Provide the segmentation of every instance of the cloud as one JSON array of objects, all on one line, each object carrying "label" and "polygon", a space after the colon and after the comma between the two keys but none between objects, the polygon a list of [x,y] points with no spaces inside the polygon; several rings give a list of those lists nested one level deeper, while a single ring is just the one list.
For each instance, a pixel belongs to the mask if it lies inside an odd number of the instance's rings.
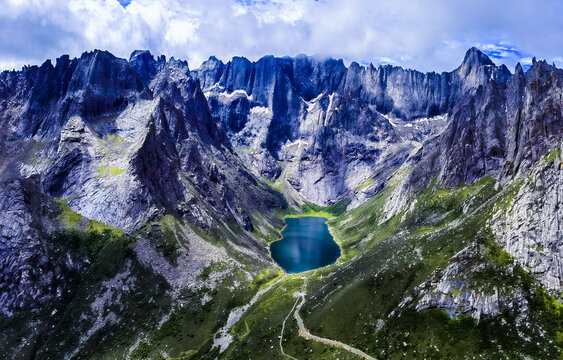
[{"label": "cloud", "polygon": [[499,42],[501,43],[485,44],[479,44],[478,47],[486,53],[490,57],[497,59],[503,59],[515,57],[518,58],[522,58],[522,53],[515,46],[505,42]]},{"label": "cloud", "polygon": [[553,61],[560,67],[563,45],[563,2],[557,0],[515,1],[510,4],[496,0],[452,1],[447,0],[407,1],[365,0],[166,0],[162,1],[146,0],[6,0],[0,9],[0,69],[42,62],[47,58],[54,58],[66,53],[75,56],[94,48],[104,49],[126,59],[134,49],[149,49],[155,54],[163,54],[188,60],[193,69],[212,54],[226,61],[237,54],[254,60],[266,54],[281,56],[303,53],[325,55],[363,63],[389,63],[426,71],[445,71],[458,67],[466,50],[472,46],[479,46],[498,63],[505,63],[512,68],[519,60],[532,56]]}]

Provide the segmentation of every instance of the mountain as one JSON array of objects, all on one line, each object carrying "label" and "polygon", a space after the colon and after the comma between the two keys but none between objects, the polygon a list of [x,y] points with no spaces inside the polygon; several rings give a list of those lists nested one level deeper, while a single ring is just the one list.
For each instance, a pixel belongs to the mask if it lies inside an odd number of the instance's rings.
[{"label": "mountain", "polygon": [[[388,66],[366,66],[318,56],[264,57],[254,62],[239,56],[226,63],[212,56],[197,69],[190,69],[187,62],[136,50],[127,61],[99,49],[76,58],[61,56],[56,62],[0,73],[0,305],[0,342],[10,358],[281,358],[284,353],[315,358],[355,358],[346,346],[378,358],[558,358],[562,348],[561,284],[563,275],[561,147],[563,139],[563,71],[536,59],[525,73],[519,64],[513,75],[504,65],[496,66],[481,50],[471,48],[457,69],[439,74]],[[271,259],[268,245],[279,238],[287,216],[328,216],[328,225],[343,254],[335,264],[307,273],[287,276]],[[305,341],[292,314],[301,314],[310,333],[346,344],[340,348],[318,340]]]},{"label": "mountain", "polygon": [[[379,186],[429,134],[435,134],[438,121],[425,121],[429,119],[439,120],[446,115],[453,105],[492,80],[499,83],[505,82],[512,76],[505,66],[497,67],[480,51],[473,48],[467,54],[461,66],[450,73],[423,73],[391,66],[363,67],[354,62],[347,69],[341,60],[299,56],[292,58],[265,57],[253,63],[243,58],[234,58],[227,65],[212,57],[191,74],[199,79],[210,105],[212,116],[224,126],[233,145],[255,174],[288,186],[301,200],[329,206],[351,195],[365,180],[379,172],[375,187]],[[406,133],[404,123],[411,123],[415,129]]]}]

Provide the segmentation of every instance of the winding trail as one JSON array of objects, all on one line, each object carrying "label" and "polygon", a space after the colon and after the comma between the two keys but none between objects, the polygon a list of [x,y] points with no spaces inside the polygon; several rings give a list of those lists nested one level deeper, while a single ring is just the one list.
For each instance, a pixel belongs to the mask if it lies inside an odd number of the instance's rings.
[{"label": "winding trail", "polygon": [[284,274],[283,276],[265,288],[259,290],[247,304],[234,310],[230,313],[228,317],[227,322],[224,327],[220,329],[219,336],[215,338],[213,343],[212,348],[219,346],[219,353],[221,353],[227,349],[233,340],[233,336],[228,331],[241,319],[244,314],[252,305],[258,301],[261,296],[267,292],[273,287],[278,284],[286,278],[288,274]]},{"label": "winding trail", "polygon": [[286,322],[294,311],[298,303],[299,299],[300,298],[297,298],[291,310],[286,317],[282,325],[281,334],[279,338],[279,345],[282,355],[286,357],[295,360],[299,360],[294,357],[286,353],[285,352],[283,348],[283,343],[282,345],[284,331]]},{"label": "winding trail", "polygon": [[[279,343],[282,355],[293,360],[299,360],[294,357],[284,352],[282,341],[286,322],[291,315],[293,313],[299,327],[299,335],[308,340],[312,340],[323,343],[327,345],[344,349],[365,359],[372,360],[378,360],[360,350],[341,342],[311,334],[309,330],[305,326],[299,313],[306,300],[305,298],[306,294],[305,290],[308,277],[304,281],[301,291],[296,292],[295,295],[297,298],[292,308],[283,322]],[[299,299],[301,299],[301,303],[299,303]]]},{"label": "winding trail", "polygon": [[297,295],[303,300],[298,306],[294,313],[295,318],[298,323],[300,336],[304,337],[305,339],[312,340],[326,344],[332,346],[342,348],[348,351],[366,359],[371,360],[376,360],[375,358],[367,354],[360,350],[341,342],[334,340],[317,336],[310,333],[308,329],[304,325],[303,321],[299,313],[301,308],[304,304],[306,300],[305,297],[305,293],[302,292]]}]

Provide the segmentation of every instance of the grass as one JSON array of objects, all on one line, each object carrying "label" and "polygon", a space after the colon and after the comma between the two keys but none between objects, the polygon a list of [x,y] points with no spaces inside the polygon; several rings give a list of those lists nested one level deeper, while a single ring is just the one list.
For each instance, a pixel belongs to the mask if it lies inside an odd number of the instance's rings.
[{"label": "grass", "polygon": [[266,268],[261,271],[256,275],[254,279],[249,285],[251,288],[259,290],[260,289],[268,286],[274,282],[278,279],[283,276],[284,273],[282,271],[270,268]]},{"label": "grass", "polygon": [[101,234],[105,232],[109,232],[109,234],[115,237],[122,236],[124,232],[120,229],[109,226],[107,224],[94,220],[89,220],[87,230],[88,233],[92,233],[94,232],[99,233]]},{"label": "grass", "polygon": [[180,248],[182,246],[186,252],[189,252],[188,242],[185,241],[181,222],[172,215],[167,214],[163,216],[157,221],[152,222],[144,227],[136,234],[149,240],[154,247],[167,259],[172,263],[176,264]]},{"label": "grass", "polygon": [[561,159],[561,150],[559,149],[553,149],[547,156],[546,154],[545,160],[549,163],[553,163],[557,160],[555,159]]},{"label": "grass", "polygon": [[374,183],[375,180],[372,178],[368,178],[367,180],[363,182],[360,186],[357,187],[357,190],[361,190],[360,191],[365,189]]},{"label": "grass", "polygon": [[98,175],[97,176],[98,179],[103,178],[109,178],[117,176],[123,173],[126,169],[119,168],[114,166],[110,167],[106,165],[99,167],[97,170]]},{"label": "grass", "polygon": [[507,252],[497,244],[495,244],[494,236],[491,231],[486,238],[485,245],[488,251],[489,257],[492,263],[500,267],[508,267],[514,265],[514,257]]},{"label": "grass", "polygon": [[98,139],[98,144],[105,150],[106,150],[111,147],[117,147],[121,145],[126,143],[125,139],[122,137],[116,134],[108,134],[103,137]]},{"label": "grass", "polygon": [[65,228],[70,229],[75,227],[80,221],[83,218],[82,215],[72,211],[68,204],[68,200],[64,199],[55,199],[55,202],[58,203],[62,211],[56,218],[64,224]]},{"label": "grass", "polygon": [[271,188],[272,189],[279,192],[283,192],[284,188],[284,184],[282,179],[281,178],[276,181],[277,182],[272,182],[272,181],[265,177],[261,177],[261,181]]},{"label": "grass", "polygon": [[82,358],[123,358],[127,353],[129,345],[139,331],[146,331],[155,325],[170,304],[166,293],[168,286],[164,279],[138,263],[133,251],[135,240],[121,231],[91,219],[85,231],[74,229],[64,229],[54,233],[48,243],[49,253],[56,259],[67,259],[73,264],[69,274],[65,275],[66,287],[62,287],[63,291],[55,313],[47,312],[41,323],[48,324],[49,329],[35,348],[37,358],[59,358],[61,353],[69,353],[78,347],[79,334],[85,334],[98,318],[91,305],[98,294],[106,290],[105,282],[121,272],[128,271],[127,286],[120,287],[119,296],[114,296],[104,307],[101,316],[106,316],[111,312],[115,314],[119,322],[106,324],[101,330],[96,332],[86,341],[80,341],[80,351],[76,356]]},{"label": "grass", "polygon": [[[64,225],[65,230],[75,230],[80,221],[84,218],[81,214],[75,212],[67,205],[69,200],[65,199],[55,199],[55,202],[58,203],[62,211],[56,218]],[[120,229],[112,227],[102,222],[94,220],[88,220],[86,228],[86,234],[105,234],[110,237],[114,238],[123,236],[123,231]],[[82,233],[80,230],[76,234]]]},{"label": "grass", "polygon": [[350,200],[344,199],[332,205],[328,206],[322,206],[309,202],[305,202],[301,207],[300,211],[290,208],[286,209],[284,213],[278,213],[278,216],[282,218],[288,218],[311,217],[311,216],[318,217],[323,217],[329,219],[339,216],[345,213]]},{"label": "grass", "polygon": [[[388,188],[358,208],[332,222],[340,236],[357,229],[361,235],[347,244],[361,248],[345,267],[330,268],[330,276],[321,282],[313,281],[307,293],[318,300],[305,306],[306,322],[312,332],[348,343],[380,358],[442,358],[463,359],[479,353],[485,358],[535,356],[539,358],[555,358],[560,351],[553,345],[562,328],[556,319],[558,315],[547,313],[545,305],[538,305],[532,312],[530,321],[548,332],[548,336],[537,335],[541,330],[518,327],[517,314],[508,311],[488,320],[477,322],[469,318],[452,319],[442,310],[395,312],[399,303],[436,270],[445,268],[450,262],[451,257],[468,244],[480,239],[486,249],[481,270],[468,276],[475,281],[472,286],[509,291],[518,288],[526,288],[529,277],[521,276],[522,270],[513,274],[507,270],[514,262],[512,257],[495,243],[487,224],[491,215],[500,205],[505,206],[512,202],[516,186],[510,189],[494,204],[490,204],[451,229],[444,226],[464,216],[496,193],[494,180],[485,178],[481,181],[454,189],[440,189],[434,183],[428,190],[416,197],[416,205],[407,213],[397,215],[386,221],[380,221],[383,206],[388,196]],[[380,319],[385,319],[385,327],[374,336],[370,335]],[[533,347],[522,340],[521,333],[533,338]],[[537,290],[525,291],[532,299]],[[372,243],[363,240],[371,238],[379,240]],[[387,242],[392,233],[398,236]],[[384,236],[372,234],[384,232]],[[556,304],[552,309],[560,309]]]},{"label": "grass", "polygon": [[121,174],[127,170],[117,167],[113,166],[109,166],[110,156],[116,153],[119,153],[122,146],[126,143],[125,139],[120,136],[116,134],[108,134],[103,137],[98,139],[98,143],[103,152],[104,156],[104,160],[106,164],[102,166],[97,169],[97,179],[105,178],[109,178],[117,176]]},{"label": "grass", "polygon": [[216,263],[211,266],[205,267],[200,275],[200,280],[205,281],[209,278],[210,275],[217,272],[220,272],[226,269],[225,265],[220,263]]},{"label": "grass", "polygon": [[[485,178],[475,183],[452,189],[443,189],[434,184],[416,197],[416,204],[410,210],[385,219],[384,208],[395,185],[391,182],[384,190],[358,208],[329,221],[347,253],[347,261],[309,273],[308,300],[301,312],[306,324],[313,333],[342,341],[365,351],[378,358],[394,359],[405,358],[441,358],[466,359],[478,354],[485,359],[529,357],[543,359],[557,358],[559,353],[556,341],[563,341],[563,330],[560,322],[561,306],[545,293],[544,297],[533,280],[522,268],[514,268],[514,259],[496,243],[487,225],[491,215],[500,209],[509,207],[520,184],[510,185],[495,203],[490,203],[475,213],[470,213],[499,192],[493,179]],[[444,310],[434,309],[418,312],[410,310],[396,312],[399,303],[436,271],[449,265],[453,255],[475,240],[485,248],[484,253],[475,257],[485,266],[476,266],[480,271],[468,275],[475,287],[484,286],[499,289],[499,293],[522,288],[532,305],[526,322],[517,321],[519,314],[506,310],[492,318],[478,321],[465,315],[453,320]],[[234,329],[236,342],[222,358],[242,358],[250,356],[257,359],[280,357],[277,341],[281,324],[293,304],[294,298],[290,295],[299,288],[299,277],[291,276],[255,306]],[[290,354],[302,358],[348,358],[350,354],[336,354],[314,342],[304,340],[298,336],[294,322],[290,317],[283,348]],[[375,331],[380,320],[384,323],[380,331]],[[531,338],[530,342],[524,341],[522,334]],[[458,296],[464,290],[456,289]]]},{"label": "grass", "polygon": [[[131,359],[154,358],[164,349],[170,358],[187,356],[196,359],[215,358],[214,353],[211,348],[212,340],[215,334],[224,324],[231,310],[243,305],[249,301],[253,292],[249,287],[244,286],[232,287],[235,282],[244,282],[244,278],[235,272],[226,279],[215,289],[202,289],[198,291],[185,290],[180,299],[187,305],[175,307],[166,322],[158,328],[153,330],[140,346],[135,349],[132,354]],[[201,300],[206,293],[210,300],[202,304]]]}]

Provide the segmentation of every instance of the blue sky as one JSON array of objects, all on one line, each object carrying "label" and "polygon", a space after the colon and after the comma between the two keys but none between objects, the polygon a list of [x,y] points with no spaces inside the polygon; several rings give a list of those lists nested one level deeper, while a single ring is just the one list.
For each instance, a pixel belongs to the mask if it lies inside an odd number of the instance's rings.
[{"label": "blue sky", "polygon": [[84,51],[97,48],[108,50],[118,56],[127,58],[134,49],[148,49],[155,54],[162,54],[188,60],[193,69],[212,54],[225,61],[238,54],[254,60],[265,54],[277,55],[320,54],[344,59],[348,63],[354,60],[364,64],[394,64],[426,71],[449,71],[459,65],[466,50],[473,45],[481,48],[497,63],[506,63],[512,71],[517,61],[529,65],[533,56],[563,66],[563,0],[514,1],[482,0],[414,0],[410,1],[350,0],[136,0],[0,0],[0,69],[19,68],[26,64],[39,64],[48,58],[53,59],[63,54],[78,56]]}]

